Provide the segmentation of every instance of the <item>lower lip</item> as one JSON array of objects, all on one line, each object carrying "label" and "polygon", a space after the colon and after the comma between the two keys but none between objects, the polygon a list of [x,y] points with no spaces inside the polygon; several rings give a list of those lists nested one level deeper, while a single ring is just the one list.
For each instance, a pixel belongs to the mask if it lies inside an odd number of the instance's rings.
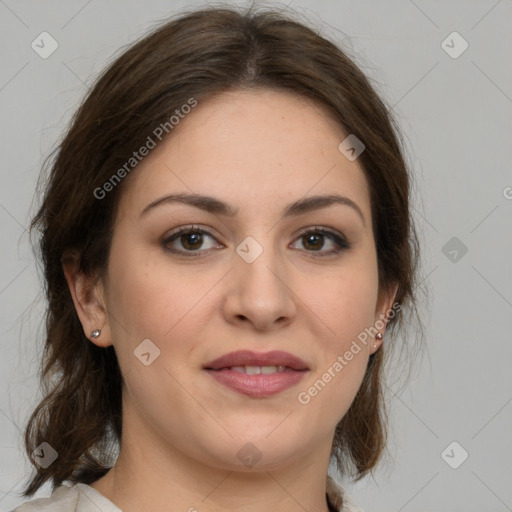
[{"label": "lower lip", "polygon": [[297,384],[305,375],[307,371],[286,370],[282,372],[278,372],[269,375],[265,374],[249,375],[229,369],[223,369],[221,370],[207,370],[205,371],[222,384],[238,392],[249,396],[262,398],[273,395],[283,391]]}]

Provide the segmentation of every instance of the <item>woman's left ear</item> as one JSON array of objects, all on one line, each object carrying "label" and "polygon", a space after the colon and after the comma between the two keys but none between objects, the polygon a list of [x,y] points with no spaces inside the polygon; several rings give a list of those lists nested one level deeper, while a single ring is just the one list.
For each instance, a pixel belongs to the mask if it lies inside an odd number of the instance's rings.
[{"label": "woman's left ear", "polygon": [[375,320],[381,319],[381,315],[388,316],[393,306],[398,289],[398,283],[392,283],[386,288],[380,289],[379,293],[375,315],[376,316]]},{"label": "woman's left ear", "polygon": [[379,348],[385,333],[388,317],[390,316],[398,289],[398,283],[393,283],[386,288],[379,290],[377,305],[375,313],[375,320],[374,324],[382,336],[377,336],[374,341],[371,347],[372,353]]}]

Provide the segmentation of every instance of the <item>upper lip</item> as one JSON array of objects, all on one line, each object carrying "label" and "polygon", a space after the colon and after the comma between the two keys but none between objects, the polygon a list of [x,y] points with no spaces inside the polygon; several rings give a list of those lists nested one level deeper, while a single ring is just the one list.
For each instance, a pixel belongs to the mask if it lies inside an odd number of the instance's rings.
[{"label": "upper lip", "polygon": [[206,369],[220,370],[219,369],[237,366],[285,366],[298,371],[305,370],[309,370],[307,364],[301,359],[287,352],[281,351],[272,351],[264,353],[260,353],[246,350],[242,350],[228,353],[210,362],[206,363],[203,367]]}]

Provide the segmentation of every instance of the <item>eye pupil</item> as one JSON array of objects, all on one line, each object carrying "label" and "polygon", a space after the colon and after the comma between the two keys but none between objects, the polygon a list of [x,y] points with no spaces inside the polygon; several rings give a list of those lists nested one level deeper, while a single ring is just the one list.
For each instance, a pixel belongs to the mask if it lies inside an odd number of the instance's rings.
[{"label": "eye pupil", "polygon": [[196,249],[202,245],[202,241],[203,235],[199,233],[195,232],[197,233],[188,233],[184,235],[181,236],[181,242],[184,248],[189,249]]},{"label": "eye pupil", "polygon": [[309,235],[304,235],[303,238],[304,247],[315,250],[318,250],[322,248],[323,244],[323,236],[325,235],[319,234],[307,234]]}]

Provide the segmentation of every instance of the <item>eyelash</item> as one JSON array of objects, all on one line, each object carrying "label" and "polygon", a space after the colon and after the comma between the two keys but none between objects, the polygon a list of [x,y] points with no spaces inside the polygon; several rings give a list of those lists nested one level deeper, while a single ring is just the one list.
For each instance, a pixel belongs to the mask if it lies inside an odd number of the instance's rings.
[{"label": "eyelash", "polygon": [[[345,238],[336,232],[326,228],[314,226],[303,229],[295,239],[296,241],[305,235],[310,234],[318,234],[329,237],[338,247],[326,252],[310,250],[304,250],[308,253],[314,253],[309,257],[323,257],[336,255],[342,251],[351,248],[351,244],[348,243]],[[188,257],[198,257],[208,252],[209,249],[201,251],[185,251],[168,248],[168,245],[185,234],[196,233],[205,234],[214,239],[216,238],[208,231],[193,225],[181,227],[163,240],[163,245],[166,250],[170,252]]]}]

